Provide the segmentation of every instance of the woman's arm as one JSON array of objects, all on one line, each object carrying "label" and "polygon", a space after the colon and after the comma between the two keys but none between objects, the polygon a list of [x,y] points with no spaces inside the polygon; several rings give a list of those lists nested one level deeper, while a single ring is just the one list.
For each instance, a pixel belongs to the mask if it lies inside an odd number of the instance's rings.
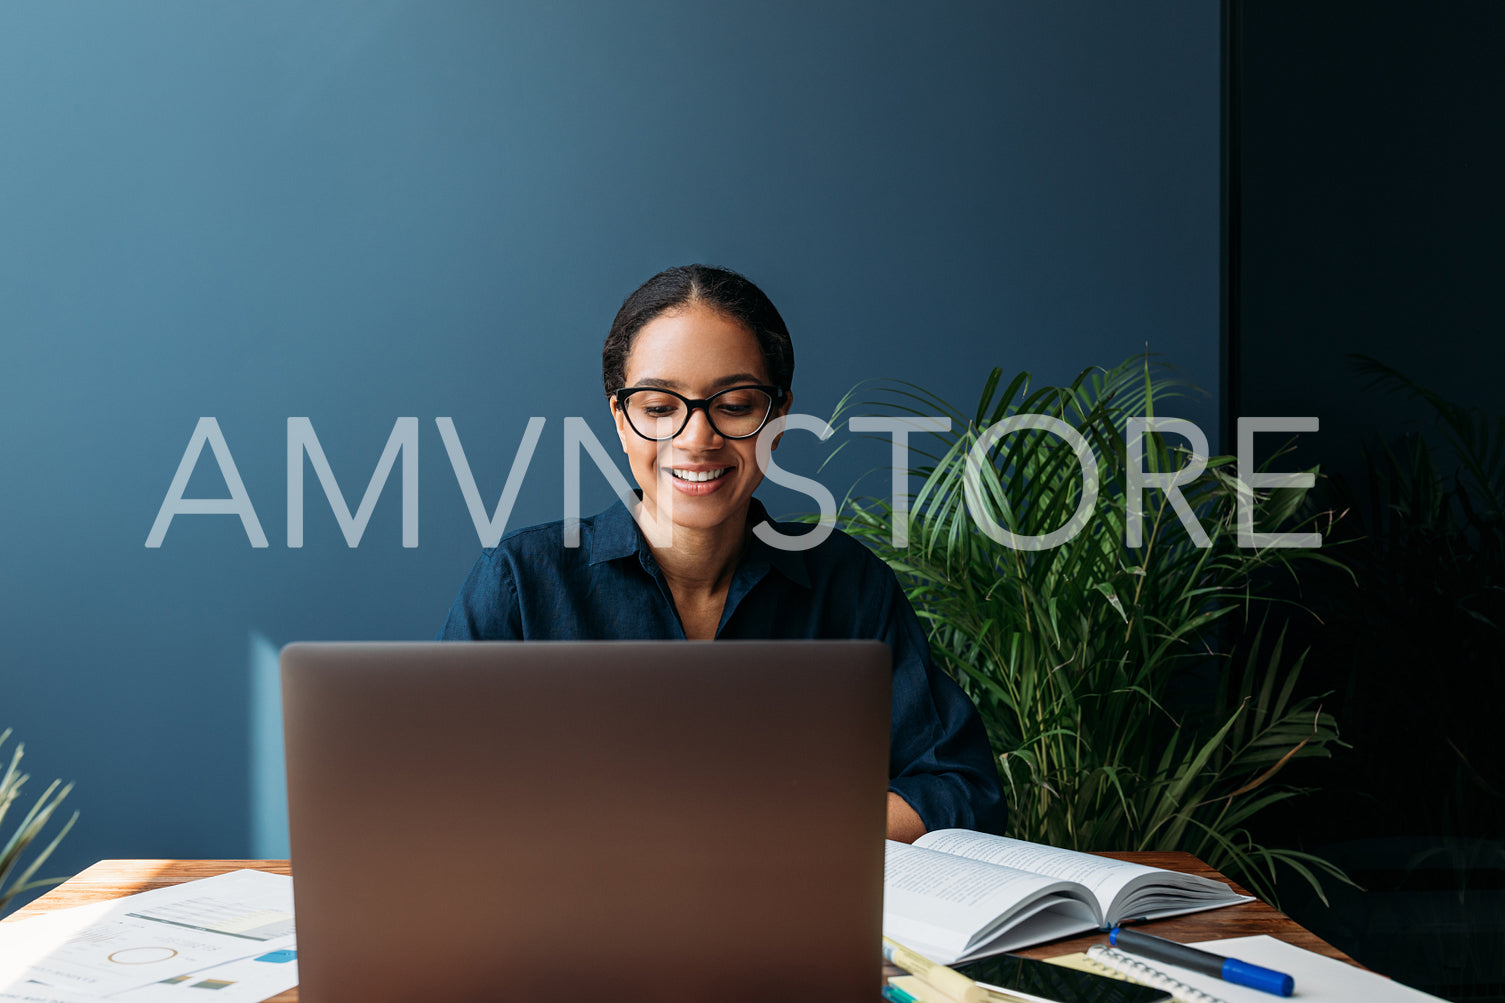
[{"label": "woman's arm", "polygon": [[[1003,834],[1006,824],[1006,808],[994,758],[979,714],[960,686],[932,663],[925,633],[896,579],[885,566],[888,596],[880,606],[883,621],[879,633],[893,651],[893,698],[890,752],[889,832],[913,832],[912,839],[931,829],[962,828]],[[913,828],[897,827],[895,796],[916,818],[908,821]]]},{"label": "woman's arm", "polygon": [[889,791],[887,801],[887,839],[910,843],[926,832],[924,824],[915,810],[896,793]]}]

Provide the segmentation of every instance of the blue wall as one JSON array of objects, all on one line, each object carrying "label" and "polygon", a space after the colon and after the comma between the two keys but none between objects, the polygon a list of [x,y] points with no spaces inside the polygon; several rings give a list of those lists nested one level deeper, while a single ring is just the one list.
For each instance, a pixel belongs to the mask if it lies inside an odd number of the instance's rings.
[{"label": "blue wall", "polygon": [[[560,517],[562,417],[585,414],[615,454],[598,382],[600,341],[620,299],[656,269],[698,259],[737,267],[765,286],[796,333],[798,410],[824,415],[856,380],[901,375],[968,403],[993,365],[1058,380],[1150,347],[1212,391],[1218,374],[1218,23],[1215,3],[953,3],[938,14],[900,3],[363,3],[79,2],[0,5],[0,411],[2,415],[0,723],[17,729],[36,781],[71,777],[82,818],[56,860],[61,871],[104,857],[236,856],[276,852],[275,777],[258,751],[276,746],[265,672],[280,644],[304,638],[431,637],[479,546],[433,419],[453,417],[487,506],[495,505],[529,416],[549,418],[510,525]],[[420,419],[420,546],[404,549],[395,473],[357,549],[347,547],[311,470],[306,477],[306,545],[286,547],[286,419],[309,417],[353,510],[398,416]],[[234,516],[178,516],[157,550],[143,544],[200,415],[216,417],[271,546],[254,550]],[[206,450],[187,494],[224,497],[224,482]],[[877,443],[852,449],[848,472],[884,462]],[[794,445],[780,461],[811,475],[817,451]],[[1215,399],[1182,410],[1213,432]],[[589,475],[587,510],[607,500],[604,480]],[[769,499],[776,512],[809,506],[793,494]]]}]

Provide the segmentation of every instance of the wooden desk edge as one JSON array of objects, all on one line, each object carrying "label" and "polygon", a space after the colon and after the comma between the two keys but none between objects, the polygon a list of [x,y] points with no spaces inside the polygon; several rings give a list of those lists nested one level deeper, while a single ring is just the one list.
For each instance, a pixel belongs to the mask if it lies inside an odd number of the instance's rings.
[{"label": "wooden desk edge", "polygon": [[[279,874],[292,874],[289,860],[240,860],[110,859],[97,862],[3,920],[19,920],[57,910],[189,881],[241,868],[257,869]],[[1150,932],[1184,942],[1267,934],[1322,955],[1357,965],[1352,958],[1308,931],[1266,903],[1257,900],[1145,924]],[[1136,861],[1226,882],[1242,895],[1248,892],[1188,852],[1108,852],[1099,855]],[[1104,934],[1097,933],[1054,941],[1017,952],[1026,956],[1043,959],[1086,950],[1090,946],[1107,942]],[[267,1003],[297,1003],[297,989],[275,996]]]},{"label": "wooden desk edge", "polygon": [[[1361,967],[1354,959],[1309,931],[1267,903],[1257,899],[1250,902],[1203,911],[1144,924],[1145,931],[1184,943],[1257,935],[1268,935],[1322,955]],[[1199,875],[1228,884],[1237,894],[1248,895],[1248,891],[1190,853],[1177,851],[1129,852],[1114,851],[1097,854],[1118,859],[1129,859],[1152,866]],[[1044,959],[1084,951],[1091,945],[1108,943],[1104,933],[1091,934],[1058,940],[1016,952],[1025,956]]]},{"label": "wooden desk edge", "polygon": [[288,875],[292,874],[289,860],[106,859],[91,865],[5,918],[4,922],[18,920],[57,910],[195,880],[238,869],[253,869]]}]

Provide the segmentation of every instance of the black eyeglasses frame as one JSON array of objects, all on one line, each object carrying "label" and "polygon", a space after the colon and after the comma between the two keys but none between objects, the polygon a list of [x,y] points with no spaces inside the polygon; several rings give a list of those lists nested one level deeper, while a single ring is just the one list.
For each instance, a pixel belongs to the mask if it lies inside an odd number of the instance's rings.
[{"label": "black eyeglasses frame", "polygon": [[[725,388],[704,399],[692,399],[664,387],[650,386],[624,387],[615,391],[610,395],[616,406],[623,414],[632,430],[645,440],[659,442],[671,440],[681,434],[688,425],[694,411],[698,409],[704,412],[713,431],[723,438],[737,440],[752,438],[760,433],[788,392],[783,388],[768,385],[742,384]],[[682,401],[686,406],[684,421],[674,433],[663,437],[649,436],[636,427],[625,407],[627,398],[637,392],[665,393]],[[751,389],[766,393],[770,399],[769,407],[757,429],[743,435],[728,435],[716,427],[709,405],[719,397],[731,392]]]}]

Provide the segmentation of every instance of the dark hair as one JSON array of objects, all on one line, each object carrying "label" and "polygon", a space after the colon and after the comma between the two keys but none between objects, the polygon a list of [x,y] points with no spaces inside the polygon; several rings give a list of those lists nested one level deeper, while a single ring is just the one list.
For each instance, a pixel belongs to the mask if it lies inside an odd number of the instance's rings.
[{"label": "dark hair", "polygon": [[794,363],[792,344],[786,325],[770,299],[753,282],[735,271],[707,265],[695,264],[665,269],[645,282],[622,302],[603,347],[602,362],[604,390],[609,394],[625,386],[625,365],[634,339],[641,328],[664,313],[695,304],[711,308],[744,325],[755,336],[772,384],[786,390],[791,388]]}]

